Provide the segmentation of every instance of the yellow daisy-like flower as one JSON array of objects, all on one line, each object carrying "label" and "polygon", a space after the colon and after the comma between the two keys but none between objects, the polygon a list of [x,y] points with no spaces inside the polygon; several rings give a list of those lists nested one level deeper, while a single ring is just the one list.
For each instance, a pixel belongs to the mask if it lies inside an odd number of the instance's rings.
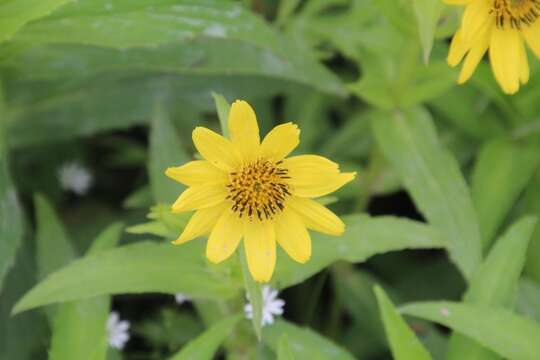
[{"label": "yellow daisy-like flower", "polygon": [[540,0],[444,0],[447,4],[460,5],[466,5],[460,29],[456,33],[452,41],[448,58],[448,63],[452,66],[456,66],[465,58],[458,82],[463,83],[469,79],[484,55],[488,49],[492,69],[496,79],[505,93],[514,94],[519,90],[521,84],[527,83],[529,79],[529,68],[525,44],[526,43],[536,56],[540,58]]},{"label": "yellow daisy-like flower", "polygon": [[249,271],[257,282],[268,282],[273,274],[276,260],[276,240],[291,258],[300,263],[306,263],[311,255],[311,241],[308,229],[332,235],[341,235],[344,231],[344,223],[332,212],[312,199],[326,195],[338,189],[355,177],[355,173],[341,173],[337,164],[323,157],[312,155],[286,157],[299,143],[299,129],[295,124],[288,123],[277,126],[260,142],[259,131],[255,113],[248,103],[236,100],[231,107],[228,121],[230,140],[204,127],[196,127],[192,135],[195,146],[204,159],[193,161],[179,167],[168,168],[165,175],[188,186],[172,206],[172,212],[196,211],[175,244],[181,244],[200,236],[209,234],[205,255],[212,263],[219,263],[232,255],[243,237]]}]

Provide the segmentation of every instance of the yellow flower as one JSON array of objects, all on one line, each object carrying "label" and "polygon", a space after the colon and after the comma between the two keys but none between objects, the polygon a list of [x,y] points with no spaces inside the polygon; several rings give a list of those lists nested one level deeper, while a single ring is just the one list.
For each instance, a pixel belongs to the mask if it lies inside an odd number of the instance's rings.
[{"label": "yellow flower", "polygon": [[268,282],[273,274],[276,260],[276,240],[291,258],[300,263],[306,263],[311,255],[311,240],[307,228],[330,235],[341,235],[344,231],[344,223],[331,211],[312,199],[326,195],[338,189],[355,177],[355,173],[341,173],[337,164],[323,157],[312,155],[286,157],[299,143],[299,129],[295,124],[288,123],[277,126],[260,142],[258,125],[254,111],[246,101],[236,101],[231,106],[228,122],[230,140],[204,127],[196,127],[192,135],[195,146],[204,159],[193,161],[179,167],[173,167],[166,170],[167,176],[188,186],[172,206],[172,212],[196,211],[180,236],[173,244],[181,244],[200,236],[209,234],[205,255],[212,263],[219,263],[232,255],[243,237],[249,271],[257,282]]},{"label": "yellow flower", "polygon": [[456,66],[465,58],[458,82],[463,83],[469,79],[484,55],[488,49],[492,69],[496,79],[505,93],[514,94],[519,90],[520,84],[528,83],[529,75],[529,68],[524,41],[528,45],[535,55],[540,58],[540,0],[444,0],[447,4],[466,5],[460,29],[456,33],[452,41],[448,58],[448,63],[452,66]]}]

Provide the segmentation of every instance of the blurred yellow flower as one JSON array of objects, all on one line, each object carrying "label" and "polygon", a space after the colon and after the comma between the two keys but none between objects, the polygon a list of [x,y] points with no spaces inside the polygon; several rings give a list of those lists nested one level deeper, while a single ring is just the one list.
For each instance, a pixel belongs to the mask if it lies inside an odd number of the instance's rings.
[{"label": "blurred yellow flower", "polygon": [[461,5],[466,5],[460,29],[456,33],[452,41],[448,58],[448,63],[452,66],[456,66],[465,58],[458,82],[463,83],[469,79],[480,61],[488,49],[492,69],[496,79],[505,93],[514,95],[519,89],[521,84],[527,83],[529,79],[529,68],[524,41],[528,45],[534,54],[540,58],[540,0],[444,0],[446,4]]},{"label": "blurred yellow flower", "polygon": [[356,173],[341,173],[337,164],[323,157],[312,155],[286,157],[299,143],[299,129],[295,124],[288,123],[277,126],[260,142],[259,131],[255,113],[246,101],[236,101],[231,106],[228,122],[230,140],[204,127],[196,127],[192,135],[195,146],[204,159],[193,161],[179,167],[173,167],[166,170],[167,176],[188,186],[172,206],[172,212],[196,211],[175,244],[181,244],[200,236],[209,234],[205,255],[212,263],[218,263],[228,258],[236,249],[243,237],[248,267],[253,278],[260,283],[269,281],[273,273],[276,260],[276,240],[291,258],[300,263],[306,263],[311,255],[311,240],[307,228],[331,235],[341,235],[344,231],[344,223],[333,213],[313,199],[335,191],[354,178]]}]

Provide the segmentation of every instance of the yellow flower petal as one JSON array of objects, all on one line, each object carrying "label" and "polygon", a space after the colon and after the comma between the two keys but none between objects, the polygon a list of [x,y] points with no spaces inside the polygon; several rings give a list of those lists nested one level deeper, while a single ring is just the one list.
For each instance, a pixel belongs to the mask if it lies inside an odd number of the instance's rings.
[{"label": "yellow flower petal", "polygon": [[342,235],[346,227],[339,217],[322,205],[315,201],[310,199],[295,197],[293,197],[288,200],[287,205],[295,212],[308,228],[319,232],[331,235]]},{"label": "yellow flower petal", "polygon": [[495,77],[505,93],[510,94],[516,93],[519,89],[520,84],[521,62],[521,57],[524,50],[523,41],[518,30],[508,29],[501,29],[494,27],[492,34],[489,52],[491,64]]},{"label": "yellow flower petal", "polygon": [[209,234],[212,229],[220,217],[226,209],[225,202],[216,206],[202,209],[196,211],[191,218],[178,239],[172,242],[173,244],[178,245],[203,235]]},{"label": "yellow flower petal", "polygon": [[526,40],[528,45],[536,56],[536,57],[540,58],[540,20],[537,20],[533,25],[529,27],[525,27],[522,32]]},{"label": "yellow flower petal", "polygon": [[243,220],[239,219],[237,215],[227,209],[222,214],[212,231],[209,237],[206,248],[206,255],[209,261],[213,263],[218,263],[225,260],[232,255],[237,248],[243,233]]},{"label": "yellow flower petal", "polygon": [[276,219],[275,225],[276,239],[279,244],[293,260],[303,264],[309,260],[311,256],[311,239],[305,225],[297,215],[292,211],[288,210],[284,210],[282,214]]},{"label": "yellow flower petal", "polygon": [[490,1],[484,0],[474,0],[465,9],[463,16],[461,28],[461,36],[465,42],[474,42],[477,35],[481,33],[483,28],[493,23],[493,20],[490,13],[491,7]]},{"label": "yellow flower petal", "polygon": [[274,226],[270,221],[258,222],[253,222],[247,221],[245,224],[244,236],[245,252],[250,272],[254,280],[261,283],[268,282],[271,278],[275,267],[276,257],[276,247]]},{"label": "yellow flower petal", "polygon": [[521,53],[520,78],[521,85],[522,84],[526,84],[529,80],[530,75],[530,71],[528,62],[527,53],[525,48],[523,45]]},{"label": "yellow flower petal", "polygon": [[337,164],[323,157],[314,155],[302,155],[289,158],[284,160],[284,167],[288,169],[290,178],[288,182],[291,185],[293,194],[302,197],[318,197],[323,196],[335,191],[355,178],[356,173],[341,173]]},{"label": "yellow flower petal", "polygon": [[218,204],[225,201],[227,194],[226,187],[222,184],[204,184],[190,187],[184,191],[172,206],[172,211],[176,213],[197,209],[207,208]]},{"label": "yellow flower petal", "polygon": [[228,122],[231,140],[234,145],[239,151],[245,161],[250,161],[257,157],[259,153],[259,147],[260,143],[259,132],[256,116],[254,111],[248,103],[244,101],[237,100],[232,105],[229,114]]},{"label": "yellow flower petal", "polygon": [[226,173],[211,164],[210,162],[202,160],[195,160],[197,161],[192,161],[182,166],[176,167],[170,167],[166,169],[165,173],[169,178],[189,186],[201,185],[203,183],[222,183],[226,182],[228,178]]},{"label": "yellow flower petal", "polygon": [[461,71],[458,81],[458,83],[462,84],[469,80],[478,65],[487,51],[489,46],[490,40],[491,31],[484,31],[477,39],[473,44],[466,58]]},{"label": "yellow flower petal", "polygon": [[443,2],[449,5],[466,5],[476,0],[444,0]]},{"label": "yellow flower petal", "polygon": [[275,127],[266,135],[261,145],[261,156],[278,161],[283,159],[299,145],[299,137],[300,131],[297,125],[290,122],[288,123],[282,124]]},{"label": "yellow flower petal", "polygon": [[447,60],[448,64],[452,67],[457,66],[461,62],[463,58],[470,48],[470,43],[464,40],[461,34],[461,30],[458,30],[454,35],[453,39],[452,39]]},{"label": "yellow flower petal", "polygon": [[196,127],[192,135],[195,146],[201,155],[213,165],[227,172],[231,171],[237,167],[241,162],[241,158],[239,153],[230,141],[222,136],[204,127]]}]

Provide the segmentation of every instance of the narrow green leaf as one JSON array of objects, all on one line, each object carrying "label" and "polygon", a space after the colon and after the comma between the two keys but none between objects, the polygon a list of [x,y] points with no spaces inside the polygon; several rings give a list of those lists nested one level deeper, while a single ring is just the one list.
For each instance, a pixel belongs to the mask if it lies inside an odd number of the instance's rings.
[{"label": "narrow green leaf", "polygon": [[430,0],[413,0],[413,6],[423,51],[424,63],[428,64],[432,48],[436,30],[443,6],[442,2]]},{"label": "narrow green leaf", "polygon": [[494,307],[483,305],[476,305],[442,301],[440,302],[425,302],[408,304],[400,309],[402,313],[418,317],[435,322],[448,327],[473,339],[484,346],[496,352],[503,357],[515,360],[536,360],[540,351],[540,324],[531,320],[499,307]]},{"label": "narrow green leaf", "polygon": [[521,146],[505,140],[492,140],[484,145],[480,151],[472,174],[472,196],[478,216],[484,251],[489,248],[497,231],[505,217],[512,207],[520,194],[529,182],[538,166],[540,158],[540,153],[537,148],[529,146]]},{"label": "narrow green leaf", "polygon": [[[70,302],[59,305],[52,327],[52,333],[51,346],[49,352],[49,360],[67,360],[79,358],[83,353],[86,359],[97,360],[105,360],[108,346],[106,324],[109,313],[110,301],[110,296],[100,296],[88,299]],[[116,223],[106,228],[93,242],[86,255],[96,254],[114,248],[122,235],[122,224]]]},{"label": "narrow green leaf", "polygon": [[249,270],[243,244],[243,242],[239,247],[238,253],[239,261],[241,266],[243,279],[244,279],[244,284],[249,300],[252,305],[252,321],[255,332],[258,339],[261,340],[262,319],[263,311],[263,298],[261,285],[254,280]]},{"label": "narrow green leaf", "polygon": [[389,342],[390,348],[394,359],[399,360],[428,360],[432,359],[430,355],[398,312],[382,288],[375,285],[374,290],[378,302],[381,315]]},{"label": "narrow green leaf", "polygon": [[203,242],[192,242],[179,247],[174,247],[169,244],[160,244],[144,242],[125,246],[98,254],[87,256],[52,274],[27,293],[16,305],[12,312],[17,313],[33,308],[57,302],[62,302],[109,294],[138,293],[145,292],[184,293],[192,297],[211,298],[222,298],[232,296],[237,290],[236,286],[229,277],[208,267],[203,257]]},{"label": "narrow green leaf", "polygon": [[389,216],[371,217],[367,215],[350,215],[343,217],[346,227],[345,234],[339,238],[318,233],[312,233],[312,256],[306,264],[297,264],[279,251],[275,273],[272,280],[276,288],[285,288],[301,282],[335,262],[341,260],[355,263],[362,262],[374,255],[394,251],[409,249],[420,249],[441,248],[445,246],[445,241],[438,232],[426,224],[406,219]]},{"label": "narrow green leaf", "polygon": [[23,214],[9,171],[8,152],[5,134],[5,126],[7,121],[4,107],[3,98],[2,85],[0,82],[0,290],[1,292],[3,282],[10,268],[13,266],[17,250],[23,238],[24,230]]},{"label": "narrow green leaf", "polygon": [[[525,217],[511,226],[508,230],[496,243],[486,259],[472,277],[469,288],[465,294],[464,301],[468,303],[511,308],[516,296],[519,279],[525,264],[528,245],[536,223],[536,217]],[[448,360],[481,360],[500,359],[495,354],[468,338],[459,334],[454,334],[449,342]]]},{"label": "narrow green leaf", "polygon": [[67,234],[64,226],[53,208],[44,196],[37,194],[34,197],[37,227],[36,234],[36,238],[38,278],[43,279],[51,273],[63,267],[75,259],[75,251]]},{"label": "narrow green leaf", "polygon": [[179,352],[169,359],[171,360],[210,360],[214,358],[219,347],[232,332],[237,323],[242,319],[242,315],[235,315],[224,319],[215,324],[196,338],[191,341]]},{"label": "narrow green leaf", "polygon": [[167,113],[162,104],[157,100],[154,110],[150,134],[150,138],[149,159],[148,168],[150,180],[150,185],[154,199],[154,201],[167,204],[173,203],[185,187],[182,185],[165,176],[165,171],[168,167],[179,166],[189,161],[189,157],[185,152]]},{"label": "narrow green leaf", "polygon": [[223,96],[223,95],[213,92],[212,95],[213,96],[220,124],[223,136],[229,137],[228,117],[230,109],[230,105]]},{"label": "narrow green leaf", "polygon": [[0,3],[0,43],[10,39],[15,33],[27,23],[31,21],[51,14],[56,8],[73,0],[16,0]]},{"label": "narrow green leaf", "polygon": [[277,352],[282,336],[286,335],[289,344],[297,358],[301,359],[320,360],[351,360],[355,357],[328,339],[320,335],[308,328],[299,327],[284,320],[277,320],[273,325],[263,327],[263,341],[275,352]]},{"label": "narrow green leaf", "polygon": [[376,139],[382,150],[393,166],[398,171],[405,186],[413,198],[417,206],[432,225],[438,228],[447,240],[450,256],[466,278],[470,278],[481,259],[481,241],[475,213],[467,185],[454,158],[439,142],[430,114],[423,108],[413,108],[404,111],[382,112],[375,116],[372,123]]},{"label": "narrow green leaf", "polygon": [[277,360],[295,360],[295,357],[292,350],[290,345],[286,334],[283,334],[280,339],[278,345],[277,356]]},{"label": "narrow green leaf", "polygon": [[95,255],[113,248],[117,245],[121,238],[123,231],[124,225],[121,223],[113,223],[103,230],[96,238],[87,252],[87,255]]},{"label": "narrow green leaf", "polygon": [[108,345],[107,338],[106,324],[109,312],[110,300],[109,296],[100,296],[94,298],[66,303],[59,306],[55,315],[52,327],[52,337],[49,352],[49,360],[66,360],[80,358],[81,354],[85,354],[85,358],[95,360],[104,360]]}]

